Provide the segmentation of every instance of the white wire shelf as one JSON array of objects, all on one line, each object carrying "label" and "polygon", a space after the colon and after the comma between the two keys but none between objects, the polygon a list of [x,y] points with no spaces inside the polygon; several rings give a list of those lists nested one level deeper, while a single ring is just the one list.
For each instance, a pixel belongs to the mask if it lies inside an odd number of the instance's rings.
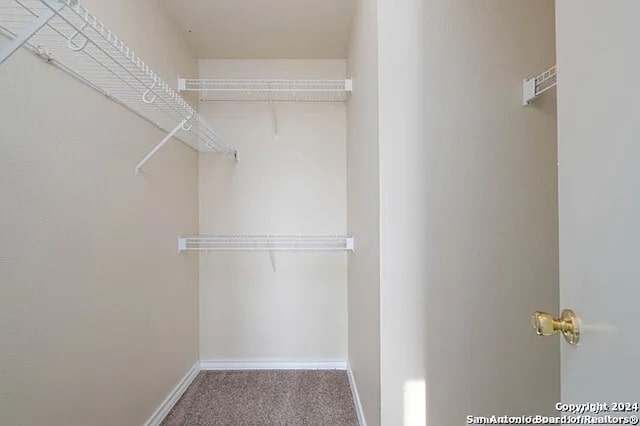
[{"label": "white wire shelf", "polygon": [[557,85],[557,66],[554,66],[545,71],[541,74],[533,78],[525,79],[523,81],[523,105],[526,106],[530,105],[533,100]]},{"label": "white wire shelf", "polygon": [[345,236],[299,236],[263,235],[202,235],[204,236],[182,237],[178,238],[178,251],[185,251],[339,251],[354,250],[354,238]]},{"label": "white wire shelf", "polygon": [[[199,151],[209,151],[221,153],[229,157],[236,157],[236,151],[227,144],[183,98],[164,81],[109,29],[76,0],[0,0],[0,31],[9,41],[0,40],[0,64],[22,45],[27,47],[50,63],[56,66],[170,134],[150,155],[173,136]],[[139,167],[149,158],[145,157]]]},{"label": "white wire shelf", "polygon": [[352,80],[269,80],[265,79],[259,80],[237,79],[179,79],[179,91],[199,91],[200,101],[225,102],[346,102],[352,90]]}]

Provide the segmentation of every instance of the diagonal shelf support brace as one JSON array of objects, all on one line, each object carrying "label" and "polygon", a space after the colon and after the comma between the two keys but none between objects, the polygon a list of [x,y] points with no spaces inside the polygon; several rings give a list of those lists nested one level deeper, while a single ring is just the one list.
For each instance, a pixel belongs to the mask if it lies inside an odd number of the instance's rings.
[{"label": "diagonal shelf support brace", "polygon": [[135,170],[135,175],[140,175],[142,166],[159,150],[180,130],[185,128],[184,127],[188,121],[188,119],[184,119],[158,144],[141,160],[137,164]]},{"label": "diagonal shelf support brace", "polygon": [[65,5],[64,3],[59,3],[54,6],[46,5],[50,8],[47,9],[25,29],[23,33],[19,34],[13,39],[5,43],[0,46],[0,65],[25,44],[28,40],[51,20]]}]

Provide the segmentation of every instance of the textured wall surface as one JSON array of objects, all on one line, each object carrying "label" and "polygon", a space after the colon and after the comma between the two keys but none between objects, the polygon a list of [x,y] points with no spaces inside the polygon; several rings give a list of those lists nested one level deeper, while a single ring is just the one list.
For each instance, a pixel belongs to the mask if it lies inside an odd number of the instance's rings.
[{"label": "textured wall surface", "polygon": [[[176,253],[176,236],[198,231],[197,153],[178,142],[170,142],[146,165],[143,176],[134,176],[134,164],[165,135],[155,127],[23,49],[0,67],[0,253],[0,425],[139,425],[144,423],[198,358],[197,303],[198,257]],[[141,56],[170,82],[178,73],[196,75],[198,65],[154,1],[85,2],[87,6],[116,31]]]}]

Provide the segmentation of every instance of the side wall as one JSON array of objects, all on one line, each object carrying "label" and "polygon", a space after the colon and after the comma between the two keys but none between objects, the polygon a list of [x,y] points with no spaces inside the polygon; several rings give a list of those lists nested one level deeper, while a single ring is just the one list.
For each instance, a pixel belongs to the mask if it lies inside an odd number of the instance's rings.
[{"label": "side wall", "polygon": [[[198,359],[197,322],[198,257],[176,253],[177,235],[197,232],[197,154],[179,142],[171,142],[146,165],[143,176],[134,176],[134,164],[165,135],[155,127],[23,49],[0,67],[0,253],[0,425],[142,425]],[[87,1],[82,2],[116,31],[132,48],[170,82],[178,75],[197,75],[197,63],[155,1]]]},{"label": "side wall", "polygon": [[425,97],[425,57],[430,56],[424,46],[424,0],[409,0],[401,4],[381,1],[379,15],[379,89],[380,227],[380,360],[382,425],[396,425],[417,426],[425,424],[425,344],[426,330],[425,311],[432,308],[426,298],[428,273],[426,257],[435,241],[427,238],[430,217],[427,200],[428,171],[426,166],[429,140],[425,126],[427,102],[435,100]]},{"label": "side wall", "polygon": [[348,74],[354,80],[354,90],[348,108],[347,169],[348,205],[348,232],[356,236],[356,251],[349,259],[348,309],[349,315],[349,360],[358,390],[367,424],[373,426],[380,424],[380,264],[379,201],[378,110],[378,1],[358,0],[351,38],[348,60]]},{"label": "side wall", "polygon": [[[272,234],[289,235],[304,234],[346,234],[346,116],[344,103],[223,103],[201,102],[200,110],[239,151],[240,161],[236,164],[214,156],[202,155],[200,159],[200,229],[203,234]],[[347,353],[347,252],[271,253],[214,252],[200,254],[200,325],[201,359],[205,361],[272,360],[292,361],[345,360]],[[201,78],[345,78],[345,60],[279,61],[275,60],[200,60]],[[276,120],[279,137],[275,139]]]},{"label": "side wall", "polygon": [[383,424],[425,424],[449,426],[464,425],[466,414],[553,413],[553,405],[559,398],[559,339],[538,339],[531,330],[530,317],[534,310],[558,311],[556,126],[554,97],[549,93],[532,107],[521,107],[521,79],[539,73],[554,63],[554,2],[550,0],[430,0],[407,2],[401,5],[382,2],[379,26],[381,233],[381,376]]}]

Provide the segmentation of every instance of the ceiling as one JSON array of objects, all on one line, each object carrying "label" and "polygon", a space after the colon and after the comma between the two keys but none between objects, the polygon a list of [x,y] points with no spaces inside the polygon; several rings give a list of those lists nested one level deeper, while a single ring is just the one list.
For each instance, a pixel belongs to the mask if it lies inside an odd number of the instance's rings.
[{"label": "ceiling", "polygon": [[172,19],[185,34],[200,59],[331,59],[346,58],[351,25],[355,7],[355,0],[160,0]]}]

